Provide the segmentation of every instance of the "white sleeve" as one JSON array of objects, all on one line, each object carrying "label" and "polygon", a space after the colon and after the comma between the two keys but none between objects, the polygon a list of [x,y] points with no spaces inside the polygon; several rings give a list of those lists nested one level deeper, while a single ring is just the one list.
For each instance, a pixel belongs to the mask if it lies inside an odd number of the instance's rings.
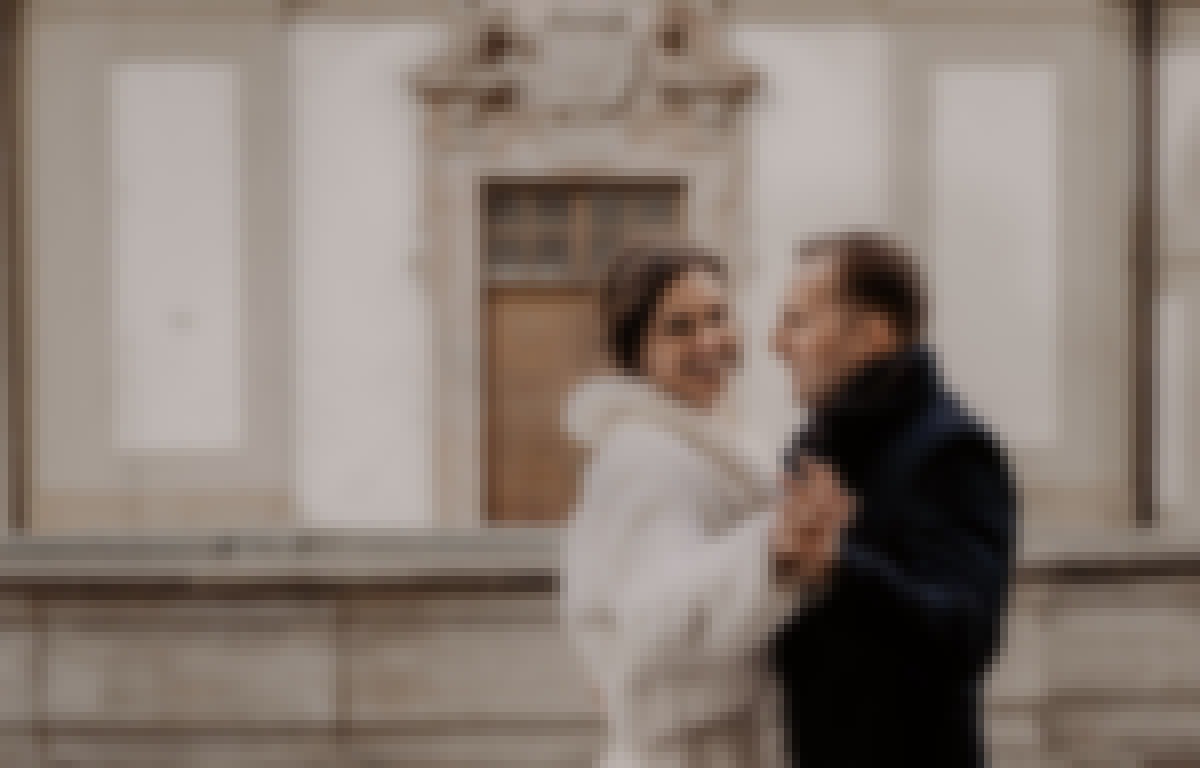
[{"label": "white sleeve", "polygon": [[[577,588],[590,578],[597,593],[604,592],[615,630],[614,657],[606,661],[623,667],[626,675],[661,659],[691,655],[713,660],[754,654],[763,648],[771,631],[797,608],[800,595],[773,585],[769,541],[773,510],[766,507],[721,535],[708,534],[701,523],[701,506],[713,500],[703,498],[712,481],[696,475],[695,462],[688,462],[665,437],[649,435],[651,442],[667,442],[647,454],[648,446],[629,443],[608,446],[591,470],[577,514],[576,553],[585,550],[592,567],[577,569]],[[608,580],[602,588],[595,580]]]}]

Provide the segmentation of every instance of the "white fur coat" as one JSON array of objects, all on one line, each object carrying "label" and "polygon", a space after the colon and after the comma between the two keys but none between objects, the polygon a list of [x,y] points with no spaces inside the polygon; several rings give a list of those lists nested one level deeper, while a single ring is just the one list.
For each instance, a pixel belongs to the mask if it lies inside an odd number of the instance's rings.
[{"label": "white fur coat", "polygon": [[687,407],[632,377],[606,376],[590,380],[568,400],[565,418],[568,433],[591,446],[591,459],[564,543],[562,606],[566,631],[596,687],[605,694],[612,742],[606,765],[634,768],[653,766],[757,768],[772,761],[753,753],[762,737],[763,704],[768,688],[762,656],[771,629],[798,608],[799,595],[772,585],[769,549],[775,462],[706,412]]}]

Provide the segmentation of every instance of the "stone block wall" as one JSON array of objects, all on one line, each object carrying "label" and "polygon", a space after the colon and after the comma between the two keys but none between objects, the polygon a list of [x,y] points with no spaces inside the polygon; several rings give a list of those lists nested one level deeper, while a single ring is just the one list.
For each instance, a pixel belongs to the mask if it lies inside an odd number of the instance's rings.
[{"label": "stone block wall", "polygon": [[[28,539],[0,544],[0,765],[200,768],[350,767],[458,768],[585,767],[603,740],[603,722],[558,629],[555,598],[556,547],[550,534],[514,533],[353,537],[293,535],[140,539]],[[994,670],[989,692],[990,730],[995,768],[1178,768],[1200,766],[1200,561],[1193,547],[1130,539],[1026,554],[1014,602],[1008,647]]]}]

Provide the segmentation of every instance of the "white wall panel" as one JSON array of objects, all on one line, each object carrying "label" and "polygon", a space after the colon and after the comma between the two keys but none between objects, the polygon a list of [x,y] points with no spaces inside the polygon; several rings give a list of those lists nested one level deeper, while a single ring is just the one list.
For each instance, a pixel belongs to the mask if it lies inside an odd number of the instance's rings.
[{"label": "white wall panel", "polygon": [[888,219],[888,132],[887,37],[885,28],[871,23],[822,24],[745,23],[736,25],[734,39],[739,50],[761,71],[766,86],[760,103],[752,110],[748,147],[749,254],[730,254],[735,259],[748,257],[758,266],[742,303],[752,335],[744,400],[749,419],[764,438],[777,443],[795,426],[796,415],[786,407],[789,400],[786,378],[767,352],[767,333],[775,320],[783,287],[793,271],[793,245],[799,240],[850,227],[885,227]]},{"label": "white wall panel", "polygon": [[241,280],[243,250],[238,78],[235,68],[224,61],[127,60],[112,73],[113,236],[117,436],[122,453],[134,455],[236,451],[241,441],[244,421],[243,394]]},{"label": "white wall panel", "polygon": [[948,373],[991,422],[1012,438],[1031,443],[1049,443],[1057,438],[1059,429],[1059,218],[1058,91],[1054,72],[1038,69],[993,71],[948,69],[937,72],[933,82],[932,191],[931,222],[935,292],[935,336],[942,348]]},{"label": "white wall panel", "polygon": [[298,384],[297,474],[303,519],[319,525],[431,525],[434,518],[430,314],[426,287],[415,265],[422,242],[422,110],[411,96],[407,78],[443,39],[440,25],[423,23],[360,23],[334,20],[304,22],[295,27],[292,50],[295,104],[297,190],[295,208],[298,279]]}]

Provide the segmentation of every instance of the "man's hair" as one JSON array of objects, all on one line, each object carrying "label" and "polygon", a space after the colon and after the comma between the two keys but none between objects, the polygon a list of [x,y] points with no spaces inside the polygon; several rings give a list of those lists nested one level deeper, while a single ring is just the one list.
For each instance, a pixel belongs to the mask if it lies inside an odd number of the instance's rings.
[{"label": "man's hair", "polygon": [[877,233],[861,231],[854,231],[819,238],[803,242],[796,247],[796,258],[807,260],[828,255],[832,259],[840,298],[853,305],[881,312],[888,317],[905,341],[919,340],[926,331],[929,313],[929,301],[925,279],[920,268],[909,249],[898,241]]},{"label": "man's hair", "polygon": [[601,301],[605,330],[605,341],[610,360],[624,373],[640,373],[642,352],[654,312],[670,287],[679,279],[693,272],[705,272],[723,279],[726,274],[724,263],[714,251],[683,242],[665,241],[626,244],[612,263],[603,286]]}]

